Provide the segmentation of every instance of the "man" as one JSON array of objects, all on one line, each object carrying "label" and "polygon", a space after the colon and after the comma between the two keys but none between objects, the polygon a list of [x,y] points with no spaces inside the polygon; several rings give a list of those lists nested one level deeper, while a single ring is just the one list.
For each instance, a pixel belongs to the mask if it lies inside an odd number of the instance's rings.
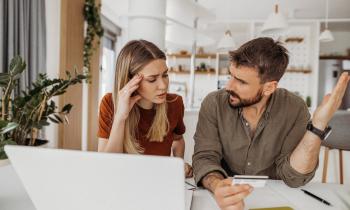
[{"label": "man", "polygon": [[213,192],[217,203],[223,209],[243,209],[243,200],[253,189],[249,186],[232,186],[232,180],[226,178],[235,174],[258,175],[266,175],[273,179],[282,179],[289,187],[296,187],[304,185],[312,179],[318,164],[318,159],[321,142],[329,132],[328,122],[340,105],[349,80],[348,73],[343,73],[331,95],[327,95],[310,120],[310,114],[303,100],[284,89],[277,88],[279,81],[285,72],[289,60],[287,50],[279,43],[270,38],[258,38],[244,44],[237,50],[230,53],[230,71],[231,77],[224,90],[219,90],[208,95],[202,102],[196,132],[194,136],[195,144],[193,159],[193,166],[195,178],[197,185],[202,186]]}]

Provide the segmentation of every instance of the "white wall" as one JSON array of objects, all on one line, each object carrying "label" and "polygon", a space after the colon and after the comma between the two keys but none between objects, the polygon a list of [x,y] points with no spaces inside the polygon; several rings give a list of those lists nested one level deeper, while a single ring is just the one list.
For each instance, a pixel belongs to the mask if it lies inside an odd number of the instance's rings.
[{"label": "white wall", "polygon": [[[46,57],[47,59],[47,74],[49,78],[57,78],[59,75],[59,69],[60,47],[60,14],[61,0],[45,0],[46,8],[46,23],[47,53]],[[45,128],[45,136],[49,141],[49,147],[57,147],[58,141],[58,125],[51,122],[51,125]],[[58,99],[57,96],[54,100],[57,106],[58,104]]]},{"label": "white wall", "polygon": [[334,66],[339,63],[337,60],[320,60],[319,63],[319,82],[318,87],[319,91],[318,98],[318,103],[319,105],[322,101],[324,96],[332,91],[333,88],[336,84],[337,80],[338,79],[333,77],[333,71],[339,71],[340,67]]},{"label": "white wall", "polygon": [[341,32],[335,31],[337,32],[332,32],[333,35],[335,40],[333,42],[321,43],[320,46],[320,53],[321,55],[334,54],[346,55],[347,53],[347,49],[350,49],[350,33],[349,31],[345,32]]}]

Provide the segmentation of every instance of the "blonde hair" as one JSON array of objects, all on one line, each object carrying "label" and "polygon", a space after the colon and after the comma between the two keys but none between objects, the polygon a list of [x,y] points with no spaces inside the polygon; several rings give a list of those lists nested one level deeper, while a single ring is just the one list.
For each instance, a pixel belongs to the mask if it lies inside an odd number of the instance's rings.
[{"label": "blonde hair", "polygon": [[[130,79],[140,71],[148,64],[152,61],[159,59],[167,60],[165,54],[154,44],[145,40],[134,40],[127,43],[120,52],[117,59],[114,90],[114,102],[115,114],[117,110],[118,92],[128,83]],[[142,148],[136,138],[138,130],[138,125],[140,118],[140,111],[138,106],[134,105],[130,112],[128,117],[125,123],[123,147],[125,152],[129,153],[138,154],[144,152],[144,148]],[[146,137],[153,142],[162,142],[167,134],[169,129],[169,123],[167,115],[167,102],[155,105],[156,113],[151,126]]]}]

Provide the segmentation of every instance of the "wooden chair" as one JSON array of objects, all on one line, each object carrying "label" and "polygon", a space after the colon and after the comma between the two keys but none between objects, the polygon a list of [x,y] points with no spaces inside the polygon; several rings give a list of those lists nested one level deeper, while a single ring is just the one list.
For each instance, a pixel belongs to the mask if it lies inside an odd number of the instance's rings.
[{"label": "wooden chair", "polygon": [[343,173],[343,155],[342,151],[350,151],[350,111],[337,111],[329,123],[333,130],[329,137],[329,138],[322,142],[322,145],[325,146],[324,159],[323,171],[322,178],[322,183],[325,183],[327,179],[328,159],[329,154],[329,150],[334,149],[338,149],[339,153],[339,158],[340,180],[340,184],[344,184]]}]

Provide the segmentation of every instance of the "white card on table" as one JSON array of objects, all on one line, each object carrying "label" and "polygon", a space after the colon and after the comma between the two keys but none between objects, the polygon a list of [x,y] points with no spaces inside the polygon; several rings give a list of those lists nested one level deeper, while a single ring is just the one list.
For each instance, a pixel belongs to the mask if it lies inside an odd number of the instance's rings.
[{"label": "white card on table", "polygon": [[240,175],[235,175],[233,178],[232,185],[237,184],[248,184],[255,188],[264,187],[268,178],[268,176],[264,176]]}]

